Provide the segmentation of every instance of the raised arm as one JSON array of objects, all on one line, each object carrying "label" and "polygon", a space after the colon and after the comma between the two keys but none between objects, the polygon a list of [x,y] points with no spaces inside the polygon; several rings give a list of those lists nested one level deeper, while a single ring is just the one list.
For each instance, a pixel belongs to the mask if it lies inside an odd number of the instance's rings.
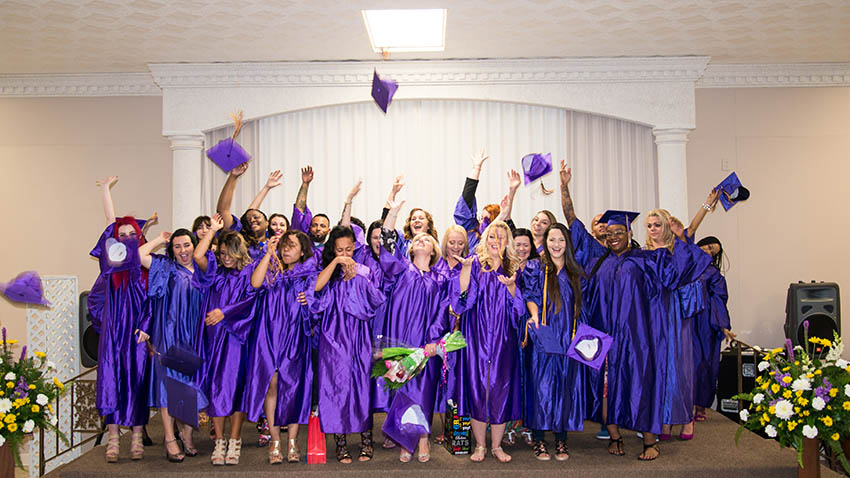
[{"label": "raised arm", "polygon": [[390,204],[394,202],[398,193],[402,190],[405,184],[404,180],[403,175],[398,175],[394,180],[393,185],[384,206],[385,212],[381,215],[384,220],[390,208]]},{"label": "raised arm", "polygon": [[237,180],[247,169],[249,163],[245,162],[231,170],[226,180],[218,199],[216,210],[219,215],[223,218],[224,227],[229,229],[233,223],[233,218],[231,214],[231,206]]},{"label": "raised arm", "polygon": [[521,183],[520,176],[518,172],[514,170],[510,170],[507,174],[509,185],[509,190],[507,194],[500,204],[500,212],[497,220],[507,221],[511,219],[511,216],[514,199],[517,191]]},{"label": "raised arm", "polygon": [[251,286],[256,289],[261,287],[267,273],[269,265],[272,260],[276,260],[274,256],[275,256],[279,239],[279,236],[273,236],[268,240],[266,253],[257,265],[252,273],[251,280]]},{"label": "raised arm", "polygon": [[158,224],[158,216],[157,212],[154,212],[154,213],[145,223],[141,230],[142,236],[146,236],[150,228],[154,225]]},{"label": "raised arm", "polygon": [[152,262],[151,253],[158,247],[167,244],[172,232],[163,231],[155,238],[139,247],[138,252],[141,265],[146,269],[150,269]]},{"label": "raised arm", "polygon": [[490,158],[486,154],[483,147],[478,154],[473,155],[472,160],[472,168],[468,177],[471,179],[478,181],[482,167],[485,161]]},{"label": "raised arm", "polygon": [[470,283],[472,263],[475,257],[471,255],[465,258],[456,255],[452,257],[463,265],[459,276],[460,294],[467,292]]},{"label": "raised arm", "polygon": [[113,202],[111,194],[111,187],[115,185],[118,181],[118,176],[111,176],[101,180],[97,180],[96,185],[101,188],[101,198],[107,225],[115,223],[116,218]]},{"label": "raised arm", "polygon": [[341,217],[340,225],[346,227],[350,227],[351,212],[352,202],[354,198],[359,192],[361,188],[362,184],[362,179],[358,179],[357,183],[353,187],[346,198],[343,209]]},{"label": "raised arm", "polygon": [[702,205],[692,220],[687,230],[687,233],[690,238],[694,237],[698,228],[708,212],[713,211],[719,198],[719,194],[718,190],[712,190],[707,197],[706,201]]},{"label": "raised arm", "polygon": [[568,186],[571,179],[571,168],[567,167],[566,162],[562,160],[560,164],[561,202],[563,213],[567,222],[567,226],[572,226],[572,225],[576,218],[573,203]]},{"label": "raised arm", "polygon": [[382,229],[389,231],[394,231],[400,209],[404,205],[405,201],[403,200],[398,202],[393,201],[388,203],[389,208],[389,212],[384,220],[382,225]]},{"label": "raised arm", "polygon": [[301,173],[302,183],[297,194],[295,206],[301,213],[304,213],[307,205],[307,197],[310,183],[313,179],[314,176],[312,167],[308,165],[307,167],[301,169]]},{"label": "raised arm", "polygon": [[214,214],[211,218],[211,227],[199,242],[194,251],[193,256],[195,263],[199,266],[202,271],[206,272],[208,265],[206,254],[210,247],[211,243],[217,232],[225,226],[222,217],[218,214]]},{"label": "raised arm", "polygon": [[267,181],[249,205],[248,209],[259,209],[267,194],[270,190],[280,185],[283,175],[280,170],[276,170],[271,172]]},{"label": "raised arm", "polygon": [[350,269],[356,267],[356,263],[349,257],[341,256],[337,256],[331,263],[320,272],[317,278],[315,288],[314,290],[317,292],[321,291],[327,284],[335,271],[337,266],[340,265],[344,268]]}]

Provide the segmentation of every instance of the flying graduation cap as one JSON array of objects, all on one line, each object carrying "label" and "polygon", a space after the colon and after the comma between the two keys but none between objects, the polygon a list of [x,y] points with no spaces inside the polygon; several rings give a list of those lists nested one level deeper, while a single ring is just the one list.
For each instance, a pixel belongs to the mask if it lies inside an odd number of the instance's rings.
[{"label": "flying graduation cap", "polygon": [[524,179],[524,183],[527,185],[536,180],[552,172],[553,168],[552,164],[551,153],[542,154],[540,153],[532,153],[524,156],[521,161]]},{"label": "flying graduation cap", "polygon": [[0,283],[0,293],[4,295],[11,301],[36,305],[40,305],[51,306],[51,303],[44,298],[42,283],[38,274],[34,271],[28,271],[19,274],[13,279],[7,283]]},{"label": "flying graduation cap", "polygon": [[386,115],[387,110],[398,87],[398,84],[394,81],[390,79],[380,77],[375,68],[373,76],[372,89],[371,94],[375,102]]},{"label": "flying graduation cap", "polygon": [[567,356],[599,371],[609,350],[613,341],[613,337],[583,323],[578,326],[573,339],[567,352]]},{"label": "flying graduation cap", "polygon": [[719,199],[726,212],[737,203],[741,201],[744,201],[749,198],[750,194],[749,190],[742,185],[736,173],[732,172],[729,176],[722,181],[716,188],[719,192]]},{"label": "flying graduation cap", "polygon": [[237,114],[231,113],[235,126],[234,134],[229,138],[223,140],[206,151],[207,156],[225,172],[228,173],[236,167],[250,160],[251,156],[235,140],[242,127],[242,111]]},{"label": "flying graduation cap", "polygon": [[110,237],[104,241],[104,247],[100,249],[100,254],[99,259],[101,274],[109,274],[129,270],[135,270],[140,269],[141,265],[138,250],[138,240],[135,238],[120,240]]}]

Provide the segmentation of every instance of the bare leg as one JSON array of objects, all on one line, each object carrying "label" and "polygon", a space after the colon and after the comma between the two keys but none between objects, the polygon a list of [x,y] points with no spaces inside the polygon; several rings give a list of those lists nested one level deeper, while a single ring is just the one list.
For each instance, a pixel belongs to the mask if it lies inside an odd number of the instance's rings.
[{"label": "bare leg", "polygon": [[471,419],[471,426],[476,445],[474,452],[470,457],[471,460],[477,462],[483,461],[486,454],[486,432],[487,424],[479,421],[475,419]]},{"label": "bare leg", "polygon": [[511,461],[511,456],[504,452],[501,447],[501,441],[505,431],[506,423],[490,425],[491,433],[491,446],[498,444],[499,447],[493,446],[492,451],[493,454],[500,462],[505,463]]},{"label": "bare leg", "polygon": [[608,424],[607,427],[610,436],[609,441],[608,450],[609,454],[617,456],[623,456],[625,453],[622,440],[622,437],[618,426],[614,424]]},{"label": "bare leg", "polygon": [[174,434],[174,419],[169,414],[167,408],[161,408],[160,413],[163,425],[164,437],[164,441],[167,452],[171,455],[176,456],[182,454],[180,448],[176,442],[176,438]]},{"label": "bare leg", "polygon": [[241,432],[242,426],[244,419],[244,414],[238,411],[233,413],[230,417],[231,431],[230,438],[238,440],[241,438]]},{"label": "bare leg", "polygon": [[226,417],[212,417],[212,419],[217,440],[222,440],[226,439],[224,433]]},{"label": "bare leg", "polygon": [[280,441],[280,426],[274,422],[277,402],[278,374],[276,371],[272,377],[268,387],[267,393],[265,397],[264,409],[266,417],[268,421],[271,438],[271,441]]}]

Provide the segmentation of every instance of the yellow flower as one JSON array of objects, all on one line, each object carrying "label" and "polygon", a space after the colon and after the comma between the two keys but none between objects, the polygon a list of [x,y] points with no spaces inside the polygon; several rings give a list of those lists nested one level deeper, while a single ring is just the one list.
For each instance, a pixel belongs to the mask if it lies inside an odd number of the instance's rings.
[{"label": "yellow flower", "polygon": [[48,403],[47,407],[50,412],[53,413],[53,409],[52,405]]},{"label": "yellow flower", "polygon": [[37,389],[35,388],[37,387],[33,384],[31,384],[27,387],[31,390]]},{"label": "yellow flower", "polygon": [[38,405],[32,405],[31,409],[33,413],[38,413],[40,410],[40,406]]},{"label": "yellow flower", "polygon": [[820,344],[820,339],[817,337],[811,337],[810,339],[809,337],[809,342],[816,344]]},{"label": "yellow flower", "polygon": [[13,388],[15,387],[15,383],[10,381],[6,383],[6,387],[9,388]]},{"label": "yellow flower", "polygon": [[801,397],[803,394],[803,390],[798,390],[795,392],[797,397]]},{"label": "yellow flower", "polygon": [[762,378],[763,377],[759,376],[757,377],[756,377],[755,381],[760,384],[762,382]]},{"label": "yellow flower", "polygon": [[785,390],[784,394],[783,392],[783,397],[787,399],[791,399],[793,395],[792,391],[790,390]]},{"label": "yellow flower", "polygon": [[795,427],[796,429],[797,423],[794,421],[789,421],[788,424],[788,430],[791,431],[793,431]]},{"label": "yellow flower", "polygon": [[770,414],[775,414],[775,405],[770,405],[768,410]]},{"label": "yellow flower", "polygon": [[18,340],[10,339],[12,340],[7,340],[6,343],[10,345],[14,345],[14,344],[18,343]]},{"label": "yellow flower", "polygon": [[14,414],[7,414],[4,419],[4,422],[8,424],[8,423],[12,423],[15,421],[16,417]]},{"label": "yellow flower", "polygon": [[780,421],[777,426],[779,428],[783,428],[785,423],[784,421]]},{"label": "yellow flower", "polygon": [[800,364],[800,363],[799,361],[795,361],[794,364],[795,366]]},{"label": "yellow flower", "polygon": [[787,384],[789,384],[794,380],[789,376],[784,376],[782,379],[783,382]]},{"label": "yellow flower", "polygon": [[775,394],[779,392],[780,390],[780,386],[777,384],[775,383],[771,385],[771,391]]},{"label": "yellow flower", "polygon": [[[769,382],[765,382],[761,385],[761,389],[766,390],[769,386],[770,385]],[[2,393],[1,391],[0,393]]]},{"label": "yellow flower", "polygon": [[834,441],[838,441],[840,437],[839,433],[834,433],[831,435],[831,439]]},{"label": "yellow flower", "polygon": [[810,414],[809,410],[804,410],[802,413],[803,416],[809,416]]},{"label": "yellow flower", "polygon": [[814,378],[815,375],[812,373],[808,373],[807,372],[806,377],[810,379]]},{"label": "yellow flower", "polygon": [[850,401],[847,401],[843,403],[843,408],[848,411],[850,411]]},{"label": "yellow flower", "polygon": [[817,369],[814,373],[816,375],[820,375],[822,374],[822,370],[821,369]]},{"label": "yellow flower", "polygon": [[845,372],[846,370],[849,374],[850,372],[850,366],[849,364],[846,368],[845,366]]},{"label": "yellow flower", "polygon": [[65,385],[57,378],[55,377],[53,378],[53,382],[60,390],[64,390],[65,389]]},{"label": "yellow flower", "polygon": [[14,432],[17,430],[18,426],[16,423],[10,423],[7,428],[10,432]]},{"label": "yellow flower", "polygon": [[799,407],[794,407],[794,411],[799,414],[801,410],[801,408]]},{"label": "yellow flower", "polygon": [[781,353],[783,350],[783,348],[776,348],[772,350],[771,353],[776,354]]},{"label": "yellow flower", "polygon": [[801,406],[805,406],[804,407],[808,404],[809,400],[803,397],[801,397],[797,399],[797,403]]},{"label": "yellow flower", "polygon": [[828,416],[824,416],[826,417],[822,417],[821,420],[824,424],[824,425],[828,427],[832,426],[833,422],[832,418]]},{"label": "yellow flower", "polygon": [[764,413],[762,417],[762,419],[766,422],[770,422],[770,416],[766,413]]},{"label": "yellow flower", "polygon": [[[787,366],[781,369],[783,370],[781,371],[786,372],[790,370],[790,366]],[[790,378],[789,376],[788,378]]]},{"label": "yellow flower", "polygon": [[[757,412],[762,410],[763,409],[762,405],[758,405],[755,410],[757,411]],[[849,404],[850,404],[850,402],[844,402]]]},{"label": "yellow flower", "polygon": [[46,354],[42,352],[38,351],[37,351],[33,353],[35,354],[34,355],[39,358],[45,358],[46,356]]},{"label": "yellow flower", "polygon": [[822,339],[822,341],[821,343],[827,347],[831,347],[833,346],[832,342],[828,339]]},{"label": "yellow flower", "polygon": [[5,392],[1,390],[0,391],[0,397],[5,396]]},{"label": "yellow flower", "polygon": [[837,394],[838,393],[838,389],[836,388],[831,388],[829,391],[829,393],[830,397],[834,398]]},{"label": "yellow flower", "polygon": [[1,429],[5,426],[3,422],[0,422],[0,429]]}]

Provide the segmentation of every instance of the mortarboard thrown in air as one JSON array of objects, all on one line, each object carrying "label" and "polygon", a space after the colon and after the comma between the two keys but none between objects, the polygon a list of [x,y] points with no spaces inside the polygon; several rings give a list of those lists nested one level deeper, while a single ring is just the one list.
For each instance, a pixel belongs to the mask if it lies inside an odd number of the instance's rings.
[{"label": "mortarboard thrown in air", "polygon": [[28,271],[19,274],[13,279],[7,283],[0,283],[0,292],[12,301],[36,305],[40,305],[51,306],[51,303],[44,298],[42,283],[38,274],[34,271]]},{"label": "mortarboard thrown in air", "polygon": [[386,78],[381,78],[375,69],[373,76],[372,89],[371,94],[374,100],[384,113],[387,113],[387,110],[398,87],[398,84],[393,80]]},{"label": "mortarboard thrown in air", "polygon": [[627,230],[631,230],[631,223],[638,217],[640,213],[631,211],[611,210],[607,210],[599,220],[600,223],[605,223],[609,226],[614,225],[622,225],[626,226]]},{"label": "mortarboard thrown in air", "polygon": [[734,171],[717,186],[716,190],[719,190],[719,199],[726,212],[737,203],[745,200],[749,198],[750,194],[749,190],[742,185],[736,173]]},{"label": "mortarboard thrown in air", "polygon": [[383,436],[388,437],[410,452],[415,451],[420,435],[430,434],[430,417],[426,417],[421,407],[409,398],[402,389],[395,393],[382,428]]},{"label": "mortarboard thrown in air", "polygon": [[99,258],[101,273],[106,274],[128,270],[139,269],[141,266],[138,251],[138,240],[135,238],[131,238],[120,241],[111,237],[106,239],[104,246],[101,250]]},{"label": "mortarboard thrown in air", "polygon": [[169,415],[190,425],[197,430],[198,427],[198,414],[199,408],[198,399],[199,391],[195,386],[187,384],[179,380],[166,376],[165,381],[167,400],[167,406]]},{"label": "mortarboard thrown in air", "polygon": [[567,356],[587,365],[597,370],[601,367],[613,341],[612,337],[583,323],[578,326],[572,342],[567,352]]},{"label": "mortarboard thrown in air", "polygon": [[230,113],[235,123],[234,134],[229,138],[220,141],[206,151],[207,156],[225,172],[228,173],[236,167],[250,160],[251,155],[247,153],[241,145],[234,140],[241,130],[242,124],[242,111],[237,114]]},{"label": "mortarboard thrown in air", "polygon": [[553,168],[552,164],[551,153],[542,154],[540,153],[532,153],[524,156],[521,161],[524,179],[524,183],[527,185],[536,180],[552,172]]}]

